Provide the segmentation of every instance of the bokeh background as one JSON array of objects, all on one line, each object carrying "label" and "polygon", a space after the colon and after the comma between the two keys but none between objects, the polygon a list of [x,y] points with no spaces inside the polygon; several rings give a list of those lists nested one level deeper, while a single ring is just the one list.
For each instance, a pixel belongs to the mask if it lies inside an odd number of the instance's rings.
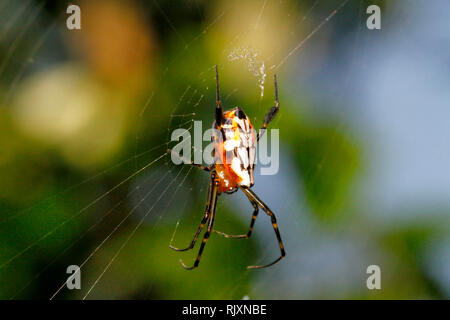
[{"label": "bokeh background", "polygon": [[[447,1],[340,1],[286,0],[215,1],[197,0],[173,1],[80,1],[82,30],[66,29],[66,1],[0,0],[0,299],[312,299],[448,299],[450,295],[450,111],[449,107],[450,7]],[[184,271],[177,260],[192,263],[198,250],[187,253],[172,252],[167,245],[186,246],[204,213],[208,174],[186,166],[175,166],[166,154],[172,130],[191,127],[194,120],[203,120],[203,130],[211,126],[215,104],[214,65],[219,65],[224,108],[240,105],[258,127],[273,102],[273,73],[278,73],[281,110],[271,127],[280,129],[280,171],[272,176],[257,175],[254,190],[276,213],[288,256],[270,269],[247,271],[245,266],[270,262],[280,254],[268,217],[260,212],[253,237],[248,240],[230,240],[212,234],[197,270]],[[228,233],[243,233],[249,225],[252,209],[241,193],[220,196],[215,228]],[[64,285],[68,265],[81,265],[81,290],[68,290]],[[372,3],[381,6],[381,30],[366,29],[366,7]],[[381,267],[381,290],[368,290],[366,268],[372,264]]]}]

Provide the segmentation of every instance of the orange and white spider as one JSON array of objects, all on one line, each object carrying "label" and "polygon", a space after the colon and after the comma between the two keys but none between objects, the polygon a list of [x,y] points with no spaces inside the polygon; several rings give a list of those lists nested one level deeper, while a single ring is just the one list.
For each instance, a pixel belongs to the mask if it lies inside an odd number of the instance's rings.
[{"label": "orange and white spider", "polygon": [[[188,267],[180,260],[181,265],[186,269],[191,270],[198,267],[205,245],[212,231],[227,238],[241,239],[250,237],[252,233],[254,224],[260,208],[269,216],[278,241],[281,253],[280,257],[267,265],[247,266],[252,269],[269,267],[285,257],[286,253],[282,242],[275,215],[272,211],[251,189],[254,184],[254,170],[256,151],[256,144],[265,132],[267,127],[279,110],[277,79],[274,75],[275,91],[275,103],[265,116],[262,128],[256,137],[251,121],[241,108],[237,107],[224,113],[221,106],[219,90],[219,83],[217,66],[215,66],[216,76],[216,106],[215,119],[213,123],[214,133],[212,139],[214,146],[214,164],[207,167],[199,164],[191,164],[203,170],[210,172],[210,180],[207,201],[204,216],[189,246],[183,250],[170,245],[171,249],[178,251],[186,251],[193,248],[199,235],[206,223],[208,228],[204,235],[198,254],[193,266]],[[237,235],[229,235],[213,229],[217,200],[220,193],[233,193],[240,189],[247,196],[254,209],[249,229],[247,234]]]}]

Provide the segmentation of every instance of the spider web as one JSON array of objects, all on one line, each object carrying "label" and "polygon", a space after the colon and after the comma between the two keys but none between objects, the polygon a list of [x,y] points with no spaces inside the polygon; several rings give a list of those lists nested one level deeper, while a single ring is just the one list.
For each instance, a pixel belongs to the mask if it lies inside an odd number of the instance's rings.
[{"label": "spider web", "polygon": [[[70,208],[64,218],[45,226],[36,234],[27,236],[25,241],[11,251],[5,250],[0,261],[0,278],[5,279],[17,268],[26,268],[30,262],[38,265],[33,273],[17,281],[3,293],[6,298],[34,297],[55,299],[68,298],[124,298],[113,293],[119,286],[127,286],[126,297],[133,297],[133,291],[139,291],[142,298],[157,297],[158,290],[177,290],[177,287],[161,288],[155,287],[155,280],[142,277],[143,268],[155,268],[155,276],[162,277],[167,275],[166,266],[146,262],[142,267],[133,256],[133,247],[148,247],[150,260],[159,260],[158,255],[152,255],[152,250],[160,253],[159,246],[173,244],[180,247],[187,243],[202,216],[207,187],[208,175],[190,166],[175,166],[166,151],[176,143],[169,139],[173,129],[185,128],[191,132],[195,120],[203,120],[204,131],[212,121],[215,95],[213,63],[207,68],[184,66],[191,80],[175,93],[176,99],[163,107],[162,88],[171,85],[170,80],[178,75],[183,61],[195,54],[193,48],[206,37],[224,20],[233,8],[226,8],[217,12],[195,37],[186,39],[156,1],[155,8],[160,11],[166,23],[185,46],[173,60],[164,63],[165,69],[140,106],[135,120],[134,149],[126,152],[123,159],[75,183],[70,183],[65,189],[18,212],[12,211],[2,217],[0,224],[7,228],[25,217],[37,214],[34,209],[47,206],[56,199],[62,201],[83,191],[89,194],[89,201],[80,204],[79,208]],[[2,95],[2,104],[10,103],[19,84],[34,67],[36,56],[49,45],[58,23],[54,21],[44,27],[36,27],[44,16],[44,1],[37,5],[32,0],[18,5],[12,1],[1,1],[0,7],[9,10],[0,31],[2,42],[8,49],[0,64],[0,79],[7,84]],[[221,74],[237,65],[246,67],[253,84],[252,88],[257,101],[257,114],[251,116],[257,126],[270,106],[271,95],[265,91],[273,86],[269,80],[274,72],[281,72],[285,62],[292,58],[346,6],[348,0],[327,5],[327,14],[319,19],[320,23],[310,26],[302,36],[292,41],[293,45],[280,56],[264,61],[251,46],[236,45],[248,30],[241,30],[223,47],[223,57],[218,64]],[[246,271],[243,265],[229,254],[238,246],[245,246],[240,257],[247,255],[258,262],[269,261],[277,251],[276,241],[264,241],[256,235],[258,245],[252,242],[233,243],[217,239],[221,253],[213,255],[214,243],[211,239],[201,264],[206,268],[215,264],[206,256],[211,255],[213,259],[222,256],[224,277],[230,281],[219,293],[211,294],[213,298],[253,296],[247,281],[255,276]],[[246,228],[251,216],[251,206],[244,203],[241,195],[221,196],[216,212],[235,210],[236,204],[243,215],[236,217],[218,216],[216,225],[228,228],[238,221],[240,228]],[[81,227],[64,242],[63,248],[37,262],[30,260],[34,250],[42,251],[52,241],[67,238],[67,227],[77,223]],[[170,271],[201,282],[205,275],[200,272],[186,275],[176,261],[180,258],[187,263],[195,258],[197,250],[190,254],[173,253],[167,248],[168,260],[173,267]],[[68,275],[64,272],[69,262],[80,267],[83,281],[82,290],[67,290],[65,281]],[[226,107],[242,89],[237,86],[230,86],[230,80],[223,76],[222,102]],[[322,3],[315,1],[308,5],[296,19],[294,25],[304,25]],[[155,121],[163,121],[167,123],[165,132],[149,145],[145,135],[151,131]],[[264,22],[268,1],[261,1],[254,29]],[[37,283],[41,283],[43,278],[48,279],[48,286],[37,292],[28,291]],[[127,262],[130,268],[120,281],[114,278]],[[280,211],[288,211],[297,200],[289,197]],[[98,189],[98,181],[107,181],[109,177],[116,182],[103,189]],[[272,231],[260,221],[261,234],[272,237]],[[22,56],[14,54],[26,43],[32,43]],[[195,207],[199,215],[184,215]],[[283,112],[271,125],[277,128]],[[212,116],[206,119],[197,117],[208,113]],[[239,264],[241,271],[236,271],[235,263]],[[277,277],[273,273],[268,277],[273,280]],[[291,9],[297,5],[289,4]]]}]

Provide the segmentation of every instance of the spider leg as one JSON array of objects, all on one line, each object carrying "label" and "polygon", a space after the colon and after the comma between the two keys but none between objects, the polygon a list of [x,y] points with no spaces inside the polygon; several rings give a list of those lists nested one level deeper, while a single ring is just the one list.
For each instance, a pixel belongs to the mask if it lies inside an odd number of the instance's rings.
[{"label": "spider leg", "polygon": [[216,110],[215,117],[217,126],[219,130],[223,122],[223,111],[221,106],[220,95],[219,82],[218,69],[217,65],[215,65],[216,79]]},{"label": "spider leg", "polygon": [[197,230],[189,246],[185,248],[182,249],[174,247],[170,243],[169,248],[170,248],[176,251],[186,251],[191,249],[194,247],[198,237],[201,231],[208,220],[210,216],[210,212],[212,196],[213,184],[213,177],[211,177],[211,178],[208,189],[208,193],[205,211],[204,217],[203,217]]},{"label": "spider leg", "polygon": [[248,234],[236,235],[229,235],[219,231],[215,230],[212,230],[216,233],[224,237],[234,239],[248,238],[251,236],[253,229],[259,210],[259,208],[257,202],[252,198],[251,198],[246,194],[254,209],[252,216],[252,218],[249,229],[247,233]]},{"label": "spider leg", "polygon": [[275,103],[267,113],[265,116],[263,125],[259,132],[258,131],[257,142],[263,136],[269,123],[271,122],[279,110],[278,88],[277,80],[277,77],[278,76],[274,75],[275,93]]},{"label": "spider leg", "polygon": [[251,189],[247,188],[242,188],[243,192],[247,194],[247,196],[257,202],[257,203],[266,214],[270,216],[273,228],[277,238],[279,245],[281,254],[279,258],[278,258],[274,261],[268,264],[264,265],[252,266],[248,266],[247,269],[254,269],[265,268],[273,265],[283,258],[284,258],[286,254],[285,251],[284,247],[278,227],[276,218],[274,214],[268,206],[260,199],[258,197]]},{"label": "spider leg", "polygon": [[210,172],[209,171],[211,170],[211,166],[207,167],[200,164],[193,163],[189,163],[190,161],[183,157],[182,157],[178,154],[172,150],[170,149],[168,149],[167,152],[172,154],[180,159],[185,164],[187,164],[198,168],[204,171]]},{"label": "spider leg", "polygon": [[191,249],[194,247],[198,237],[200,233],[208,219],[209,215],[209,212],[206,212],[198,228],[196,233],[195,233],[194,237],[191,242],[189,246],[183,249],[177,248],[171,245],[168,247],[176,251],[186,251]]},{"label": "spider leg", "polygon": [[[193,266],[189,267],[186,266],[180,258],[180,264],[187,270],[191,270],[199,266],[201,256],[207,241],[210,235],[211,231],[213,227],[216,207],[217,202],[218,190],[218,186],[217,184],[213,182],[214,184],[212,189],[211,202],[210,211],[210,215],[207,230],[204,235],[198,254]],[[214,178],[211,180],[214,181]]]}]

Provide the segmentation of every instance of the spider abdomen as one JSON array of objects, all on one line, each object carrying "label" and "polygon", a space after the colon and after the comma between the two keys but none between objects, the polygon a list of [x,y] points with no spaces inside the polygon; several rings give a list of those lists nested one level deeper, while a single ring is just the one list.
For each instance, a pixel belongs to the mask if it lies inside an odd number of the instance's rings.
[{"label": "spider abdomen", "polygon": [[239,186],[248,187],[252,187],[254,183],[254,176],[253,174],[256,156],[256,138],[254,130],[250,120],[240,108],[238,107],[223,113],[223,121],[220,126],[214,123],[213,127],[220,132],[220,137],[213,137],[216,152],[215,166],[220,192],[231,191]]}]

